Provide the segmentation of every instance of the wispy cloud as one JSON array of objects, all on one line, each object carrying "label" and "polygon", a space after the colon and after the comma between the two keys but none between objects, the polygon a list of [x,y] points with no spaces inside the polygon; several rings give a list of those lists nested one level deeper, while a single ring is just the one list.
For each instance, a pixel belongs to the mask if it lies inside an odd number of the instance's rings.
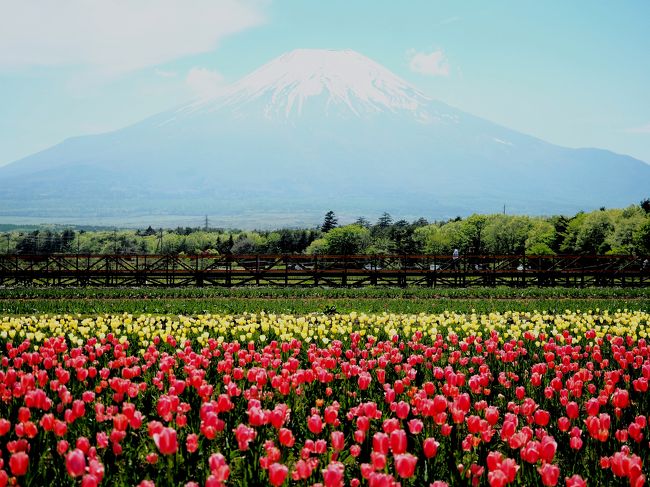
[{"label": "wispy cloud", "polygon": [[442,49],[438,49],[428,53],[411,50],[406,53],[409,60],[409,66],[412,71],[431,76],[448,76],[450,71],[449,64]]},{"label": "wispy cloud", "polygon": [[158,65],[185,56],[209,51],[215,48],[223,37],[265,22],[261,0],[119,0],[103,1],[81,0],[29,0],[11,1],[0,0],[0,70],[34,66],[73,66],[90,67],[97,71],[115,74]]},{"label": "wispy cloud", "polygon": [[224,77],[217,71],[199,67],[193,67],[188,73],[185,80],[187,85],[195,95],[202,98],[205,97],[217,96],[224,87]]},{"label": "wispy cloud", "polygon": [[624,132],[635,134],[650,134],[650,123],[644,125],[636,127],[629,128],[624,130]]}]

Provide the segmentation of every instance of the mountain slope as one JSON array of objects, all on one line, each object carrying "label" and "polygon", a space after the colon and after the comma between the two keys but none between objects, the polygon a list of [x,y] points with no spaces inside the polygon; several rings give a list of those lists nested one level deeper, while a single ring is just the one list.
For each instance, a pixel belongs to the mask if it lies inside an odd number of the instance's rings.
[{"label": "mountain slope", "polygon": [[252,216],[263,222],[280,214],[300,214],[315,221],[327,207],[352,215],[377,213],[386,210],[402,215],[441,218],[475,211],[491,213],[506,203],[510,211],[537,213],[569,212],[601,206],[624,206],[642,199],[650,186],[650,166],[636,159],[596,149],[569,149],[556,146],[468,114],[430,98],[377,63],[353,51],[295,50],[271,61],[214,97],[197,101],[111,133],[72,139],[0,169],[0,216],[86,217],[90,219],[108,216],[129,218],[136,215],[192,215],[209,214],[243,220]]}]

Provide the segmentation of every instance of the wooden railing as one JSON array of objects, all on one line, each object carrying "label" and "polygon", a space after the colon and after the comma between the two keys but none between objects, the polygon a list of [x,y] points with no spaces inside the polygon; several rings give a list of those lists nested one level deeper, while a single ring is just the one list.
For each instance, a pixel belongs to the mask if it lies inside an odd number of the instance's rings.
[{"label": "wooden railing", "polygon": [[562,255],[546,256],[512,255],[461,255],[455,259],[450,255],[334,255],[273,254],[237,255],[228,254],[170,255],[130,254],[100,255],[71,254],[29,255],[8,254],[0,256],[0,286],[224,286],[261,285],[294,286],[353,286],[376,285],[405,286],[580,286],[647,286],[650,282],[650,257],[623,255]]}]

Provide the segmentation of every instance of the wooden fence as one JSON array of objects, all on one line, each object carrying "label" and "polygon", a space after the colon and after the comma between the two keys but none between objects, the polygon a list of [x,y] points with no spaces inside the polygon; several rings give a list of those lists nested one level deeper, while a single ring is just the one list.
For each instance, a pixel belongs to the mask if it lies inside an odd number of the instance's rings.
[{"label": "wooden fence", "polygon": [[152,255],[138,254],[92,255],[76,254],[20,255],[0,255],[0,286],[233,286],[256,285],[293,286],[328,286],[332,287],[369,285],[451,287],[504,285],[516,287],[535,286],[647,286],[650,282],[650,258],[646,256],[578,255],[540,256],[516,255],[461,255],[456,259],[448,255],[230,255]]}]

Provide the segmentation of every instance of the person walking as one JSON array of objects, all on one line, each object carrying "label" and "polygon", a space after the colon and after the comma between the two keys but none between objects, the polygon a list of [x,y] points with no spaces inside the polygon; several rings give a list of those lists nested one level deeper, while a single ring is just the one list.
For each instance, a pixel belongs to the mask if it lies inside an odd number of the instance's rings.
[{"label": "person walking", "polygon": [[457,270],[458,266],[459,254],[459,250],[456,248],[454,248],[452,255],[452,267]]}]

